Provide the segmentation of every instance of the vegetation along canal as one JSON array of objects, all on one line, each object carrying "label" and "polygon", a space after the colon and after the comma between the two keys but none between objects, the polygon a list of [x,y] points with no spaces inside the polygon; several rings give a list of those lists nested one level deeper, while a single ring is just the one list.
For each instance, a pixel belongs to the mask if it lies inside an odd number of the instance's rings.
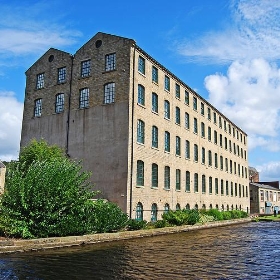
[{"label": "vegetation along canal", "polygon": [[280,271],[280,245],[278,238],[280,227],[280,222],[260,222],[256,223],[249,223],[167,235],[91,245],[47,251],[2,255],[0,261],[0,279],[86,279],[193,279],[279,279]]}]

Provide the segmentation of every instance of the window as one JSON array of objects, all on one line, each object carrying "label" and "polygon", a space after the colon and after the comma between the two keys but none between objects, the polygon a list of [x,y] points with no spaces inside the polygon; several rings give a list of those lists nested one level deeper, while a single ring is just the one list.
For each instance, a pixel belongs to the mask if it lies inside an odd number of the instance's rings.
[{"label": "window", "polygon": [[64,111],[64,94],[62,93],[60,93],[56,95],[55,108],[55,113],[60,113]]},{"label": "window", "polygon": [[205,138],[205,125],[202,121],[201,124],[201,137]]},{"label": "window", "polygon": [[114,53],[110,54],[105,55],[105,71],[111,71],[116,69],[116,54]]},{"label": "window", "polygon": [[219,137],[220,143],[220,147],[224,146],[222,144],[223,140],[222,142],[223,138],[222,140],[222,134],[220,134]]},{"label": "window", "polygon": [[236,162],[234,162],[234,173],[236,176]]},{"label": "window", "polygon": [[218,194],[219,193],[218,188],[218,178],[215,178],[215,194]]},{"label": "window", "polygon": [[222,178],[221,181],[221,195],[224,195],[224,182]]},{"label": "window", "polygon": [[180,124],[180,109],[181,108],[177,107],[175,109],[175,122],[176,124]]},{"label": "window", "polygon": [[212,194],[212,177],[209,177],[209,194]]},{"label": "window", "polygon": [[201,155],[201,160],[202,164],[205,164],[205,149],[203,146],[201,152],[202,152]]},{"label": "window", "polygon": [[82,61],[81,64],[81,77],[86,77],[90,76],[91,68],[91,60],[85,60],[87,61]]},{"label": "window", "polygon": [[208,154],[208,165],[211,166],[212,166],[212,153],[209,149]]},{"label": "window", "polygon": [[187,91],[185,91],[185,104],[189,105],[189,92]]},{"label": "window", "polygon": [[170,152],[170,133],[167,131],[165,131],[165,150],[166,152]]},{"label": "window", "polygon": [[217,132],[218,131],[214,130],[214,144],[217,144]]},{"label": "window", "polygon": [[231,196],[233,196],[233,182],[231,182],[231,190],[230,193],[231,191]]},{"label": "window", "polygon": [[158,148],[158,128],[156,126],[152,126],[152,147],[157,148]]},{"label": "window", "polygon": [[170,78],[169,77],[165,75],[165,81],[164,86],[165,90],[170,91]]},{"label": "window", "polygon": [[144,86],[143,86],[139,84],[138,87],[138,104],[143,105],[144,107],[145,103],[145,90]]},{"label": "window", "polygon": [[229,151],[232,152],[232,147],[231,140],[229,140]]},{"label": "window", "polygon": [[225,119],[224,121],[224,130],[226,133],[227,129],[227,123]]},{"label": "window", "polygon": [[151,209],[151,222],[156,222],[157,220],[157,215],[158,211],[157,208],[157,204],[155,203],[153,203]]},{"label": "window", "polygon": [[137,163],[137,186],[144,186],[144,162],[140,160],[138,160]]},{"label": "window", "polygon": [[180,169],[176,169],[176,190],[180,190],[181,188],[181,170]]},{"label": "window", "polygon": [[115,99],[115,83],[111,82],[113,83],[108,83],[104,85],[104,104],[109,104],[114,103]]},{"label": "window", "polygon": [[232,125],[228,124],[228,131],[230,135],[231,133],[231,126]]},{"label": "window", "polygon": [[170,209],[170,207],[168,203],[165,203],[164,208],[164,213],[167,213]]},{"label": "window", "polygon": [[156,67],[152,66],[152,81],[156,83],[158,83],[158,69]]},{"label": "window", "polygon": [[158,96],[157,94],[153,92],[152,95],[152,110],[153,112],[158,113]]},{"label": "window", "polygon": [[180,156],[181,154],[181,140],[179,136],[176,136],[176,155]]},{"label": "window", "polygon": [[197,111],[197,98],[195,97],[193,97],[193,109]]},{"label": "window", "polygon": [[185,208],[186,210],[190,210],[190,206],[189,203],[187,203]]},{"label": "window", "polygon": [[230,173],[232,173],[232,160],[230,160]]},{"label": "window", "polygon": [[206,179],[205,175],[202,175],[202,193],[206,193]]},{"label": "window", "polygon": [[208,141],[211,141],[211,127],[208,127]]},{"label": "window", "polygon": [[263,203],[264,199],[264,191],[262,190],[260,190],[260,201],[262,201]]},{"label": "window", "polygon": [[198,160],[198,145],[196,144],[194,144],[194,161],[197,162]]},{"label": "window", "polygon": [[177,84],[175,86],[175,96],[180,99],[180,86],[181,85]]},{"label": "window", "polygon": [[188,171],[186,171],[186,192],[190,192],[190,172]]},{"label": "window", "polygon": [[190,159],[190,143],[187,139],[185,142],[185,157],[186,159]]},{"label": "window", "polygon": [[34,103],[34,117],[40,117],[42,113],[42,99],[36,99]]},{"label": "window", "polygon": [[142,120],[138,120],[137,123],[137,142],[140,143],[144,144],[145,134],[145,124]]},{"label": "window", "polygon": [[158,186],[158,165],[154,163],[152,165],[152,187],[157,188]]},{"label": "window", "polygon": [[80,108],[85,108],[89,107],[89,88],[83,88],[85,89],[81,89],[80,92],[80,98],[79,100]]},{"label": "window", "polygon": [[58,84],[63,83],[66,81],[66,67],[61,67],[63,68],[58,68]]},{"label": "window", "polygon": [[225,171],[228,172],[228,158],[225,158]]},{"label": "window", "polygon": [[41,73],[37,75],[36,88],[39,89],[44,88],[44,73]]},{"label": "window", "polygon": [[201,102],[201,115],[204,115],[205,111],[204,113],[204,103]]},{"label": "window", "polygon": [[165,166],[164,173],[164,187],[167,191],[168,190],[170,189],[170,168],[169,166]]},{"label": "window", "polygon": [[215,125],[217,122],[217,117],[216,112],[213,112],[213,119]]},{"label": "window", "polygon": [[166,119],[170,119],[170,105],[169,101],[165,100],[164,103],[164,116]]},{"label": "window", "polygon": [[214,155],[215,168],[218,168],[218,156],[216,152]]},{"label": "window", "polygon": [[220,169],[223,170],[223,156],[220,156]]},{"label": "window", "polygon": [[179,211],[181,208],[179,203],[177,203],[176,206],[176,211]]},{"label": "window", "polygon": [[198,119],[194,118],[194,133],[198,133],[197,120]]},{"label": "window", "polygon": [[208,107],[207,111],[208,119],[209,120],[211,121],[211,109]]},{"label": "window", "polygon": [[227,142],[227,137],[224,137],[225,148],[227,151],[228,147]]},{"label": "window", "polygon": [[194,175],[194,192],[198,192],[198,175],[196,172]]},{"label": "window", "polygon": [[139,221],[143,221],[143,207],[142,203],[138,202],[136,208],[136,214],[135,219]]},{"label": "window", "polygon": [[235,183],[235,196],[237,197],[238,196],[237,183]]},{"label": "window", "polygon": [[219,117],[219,127],[222,128],[222,120],[220,116]]},{"label": "window", "polygon": [[185,128],[188,129],[189,129],[190,125],[189,120],[189,114],[187,113],[185,113]]},{"label": "window", "polygon": [[139,56],[138,61],[138,71],[141,73],[145,75],[145,59],[143,57]]}]

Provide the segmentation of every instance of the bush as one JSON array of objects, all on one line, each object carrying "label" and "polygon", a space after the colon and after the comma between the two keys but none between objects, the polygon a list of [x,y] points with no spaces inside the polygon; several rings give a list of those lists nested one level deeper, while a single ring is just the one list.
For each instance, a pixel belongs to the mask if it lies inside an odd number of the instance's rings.
[{"label": "bush", "polygon": [[210,210],[206,211],[206,215],[213,216],[216,221],[223,220],[223,216],[222,212],[221,212],[217,209],[208,209]]},{"label": "bush", "polygon": [[231,219],[231,215],[230,211],[223,211],[225,212],[221,212],[223,216],[223,220],[230,220]]},{"label": "bush", "polygon": [[169,225],[167,223],[165,220],[159,220],[155,222],[154,225],[155,228],[163,228]]},{"label": "bush", "polygon": [[127,230],[131,231],[138,230],[146,228],[147,224],[148,223],[144,220],[140,220],[130,219],[127,224]]},{"label": "bush", "polygon": [[197,223],[199,221],[200,217],[199,211],[196,209],[191,209],[193,210],[189,210],[188,213],[187,224],[189,225],[193,225]]},{"label": "bush", "polygon": [[99,200],[95,201],[91,201],[88,209],[87,210],[88,214],[87,217],[87,226],[86,231],[90,233],[96,232],[98,233],[111,232],[116,231],[122,229],[126,226],[128,221],[128,217],[116,204],[99,199]]},{"label": "bush", "polygon": [[241,218],[245,218],[248,217],[248,213],[244,211],[240,211],[241,213]]},{"label": "bush", "polygon": [[179,226],[185,224],[187,224],[188,218],[188,211],[186,210],[178,210],[174,211],[169,211],[165,213],[163,213],[162,218],[165,221],[169,224],[172,225]]}]

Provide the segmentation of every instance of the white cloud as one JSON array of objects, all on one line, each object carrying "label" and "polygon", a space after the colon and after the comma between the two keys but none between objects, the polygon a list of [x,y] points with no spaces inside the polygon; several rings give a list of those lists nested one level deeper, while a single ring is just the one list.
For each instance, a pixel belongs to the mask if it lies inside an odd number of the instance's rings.
[{"label": "white cloud", "polygon": [[18,157],[20,141],[21,127],[22,120],[23,104],[17,101],[15,97],[13,92],[0,92],[0,160],[8,161],[17,159]]},{"label": "white cloud", "polygon": [[221,31],[210,31],[195,39],[184,41],[179,47],[179,52],[187,57],[191,61],[196,61],[209,64],[210,62],[219,63],[227,63],[235,60],[244,59],[252,59],[261,57],[271,60],[280,58],[280,23],[279,19],[280,3],[278,0],[232,0],[230,8],[232,16],[229,20],[228,25]]},{"label": "white cloud", "polygon": [[269,162],[262,165],[256,167],[256,168],[260,175],[260,181],[277,181],[279,180],[280,168],[280,162]]}]

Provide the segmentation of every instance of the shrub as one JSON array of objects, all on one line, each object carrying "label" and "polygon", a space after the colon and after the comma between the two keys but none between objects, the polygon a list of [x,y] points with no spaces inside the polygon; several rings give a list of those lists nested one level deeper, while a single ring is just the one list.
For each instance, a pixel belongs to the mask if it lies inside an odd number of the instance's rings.
[{"label": "shrub", "polygon": [[187,210],[178,210],[174,211],[169,211],[165,213],[163,213],[162,218],[164,220],[169,224],[172,225],[181,226],[179,225],[187,224],[188,218],[188,214]]},{"label": "shrub", "polygon": [[248,217],[248,213],[244,211],[241,211],[241,218],[244,218]]},{"label": "shrub", "polygon": [[146,228],[147,224],[147,221],[143,220],[130,219],[127,223],[127,230],[131,231],[138,230]]},{"label": "shrub", "polygon": [[167,222],[164,220],[159,220],[155,222],[154,225],[155,228],[162,228],[168,226]]},{"label": "shrub", "polygon": [[231,219],[231,215],[230,211],[223,211],[225,212],[221,212],[223,216],[223,220],[230,220]]},{"label": "shrub", "polygon": [[217,209],[208,209],[210,210],[206,211],[206,214],[210,216],[213,216],[216,221],[223,220],[223,216],[222,212],[221,212]]},{"label": "shrub", "polygon": [[193,209],[188,211],[187,224],[192,225],[196,224],[199,221],[200,217],[199,211],[197,209]]},{"label": "shrub", "polygon": [[232,209],[231,214],[232,219],[236,219],[241,218],[241,211],[237,210],[233,210]]}]

